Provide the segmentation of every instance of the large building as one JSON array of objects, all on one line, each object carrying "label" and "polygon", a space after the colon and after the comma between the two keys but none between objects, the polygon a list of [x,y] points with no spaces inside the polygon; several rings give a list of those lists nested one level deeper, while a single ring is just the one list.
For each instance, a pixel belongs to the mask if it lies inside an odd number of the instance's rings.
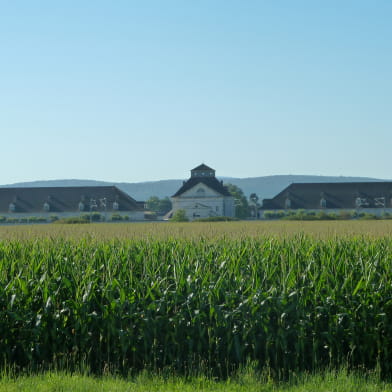
[{"label": "large building", "polygon": [[173,207],[172,210],[173,213],[180,209],[184,210],[189,220],[219,216],[234,217],[235,212],[234,203],[234,199],[223,184],[215,176],[215,170],[202,163],[191,171],[191,176],[171,198]]},{"label": "large building", "polygon": [[83,187],[50,187],[0,188],[0,215],[7,217],[29,217],[33,216],[42,217],[46,217],[55,216],[59,217],[76,216],[92,212],[100,212],[102,216],[110,218],[111,214],[127,215],[130,219],[137,220],[142,220],[144,217],[144,211],[143,204],[136,201],[130,196],[114,186],[85,186]]},{"label": "large building", "polygon": [[346,210],[362,210],[369,213],[379,215],[383,212],[392,212],[392,182],[348,182],[346,183],[294,183],[290,185],[273,198],[263,200],[263,210],[294,210],[298,209],[339,211]]}]

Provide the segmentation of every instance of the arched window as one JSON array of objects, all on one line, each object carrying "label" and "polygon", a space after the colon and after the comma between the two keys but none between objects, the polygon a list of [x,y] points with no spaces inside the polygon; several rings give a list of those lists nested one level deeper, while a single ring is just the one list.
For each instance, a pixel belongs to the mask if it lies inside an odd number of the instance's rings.
[{"label": "arched window", "polygon": [[81,201],[80,201],[78,205],[78,210],[80,211],[84,211],[85,207],[84,203]]},{"label": "arched window", "polygon": [[43,210],[46,212],[50,211],[50,206],[48,202],[45,202],[43,205]]},{"label": "arched window", "polygon": [[113,204],[113,210],[119,210],[119,203],[116,201],[114,201]]},{"label": "arched window", "polygon": [[9,206],[9,212],[15,212],[16,210],[16,205],[14,203],[10,203]]},{"label": "arched window", "polygon": [[198,188],[196,192],[197,196],[200,197],[204,197],[205,195],[205,190],[202,188]]},{"label": "arched window", "polygon": [[327,206],[327,202],[325,198],[323,196],[320,200],[320,207],[322,208],[326,208]]}]

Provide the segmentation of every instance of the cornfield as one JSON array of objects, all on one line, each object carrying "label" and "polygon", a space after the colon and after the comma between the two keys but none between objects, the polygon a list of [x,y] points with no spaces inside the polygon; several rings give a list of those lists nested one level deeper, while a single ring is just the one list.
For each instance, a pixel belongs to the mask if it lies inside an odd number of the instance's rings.
[{"label": "cornfield", "polygon": [[169,368],[181,375],[206,369],[215,376],[224,377],[250,360],[260,368],[267,367],[278,377],[285,377],[292,372],[308,371],[345,366],[352,368],[379,369],[384,376],[392,376],[392,240],[385,238],[366,239],[362,238],[318,239],[303,235],[289,238],[195,239],[66,239],[62,238],[18,240],[14,239],[0,242],[0,366],[14,366],[19,369],[44,369],[52,366],[69,369],[86,366],[97,375],[108,369],[121,374],[147,369],[157,370]]}]

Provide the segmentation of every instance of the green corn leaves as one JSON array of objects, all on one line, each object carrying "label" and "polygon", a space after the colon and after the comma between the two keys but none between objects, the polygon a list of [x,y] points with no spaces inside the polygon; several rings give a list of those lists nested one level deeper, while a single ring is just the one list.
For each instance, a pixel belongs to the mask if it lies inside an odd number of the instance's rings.
[{"label": "green corn leaves", "polygon": [[260,238],[180,240],[176,239],[96,240],[91,239],[65,240],[6,241],[0,243],[0,365],[9,364],[22,368],[27,366],[39,369],[55,365],[73,369],[87,365],[94,373],[103,373],[108,367],[122,373],[144,369],[170,369],[184,373],[205,369],[218,376],[225,376],[250,360],[262,367],[267,365],[282,377],[290,372],[340,366],[374,368],[378,366],[385,375],[392,375],[392,241],[388,239],[369,239],[353,238],[322,240],[301,236],[281,239]]}]

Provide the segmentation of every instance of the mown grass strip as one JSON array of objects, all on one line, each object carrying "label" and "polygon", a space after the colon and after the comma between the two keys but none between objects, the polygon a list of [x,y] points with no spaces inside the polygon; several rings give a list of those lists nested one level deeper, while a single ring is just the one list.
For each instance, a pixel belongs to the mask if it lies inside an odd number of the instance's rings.
[{"label": "mown grass strip", "polygon": [[303,375],[292,381],[277,383],[265,377],[246,372],[226,381],[217,381],[202,376],[190,378],[156,376],[148,373],[143,373],[136,378],[126,379],[112,376],[94,377],[81,374],[71,374],[64,372],[49,372],[38,375],[26,375],[15,378],[4,376],[0,379],[0,392],[29,392],[33,391],[40,392],[56,391],[69,392],[177,392],[289,392],[329,392],[333,391],[340,392],[388,392],[392,390],[392,384],[379,381],[375,375],[369,375],[348,374],[344,371],[322,373],[314,375]]}]

